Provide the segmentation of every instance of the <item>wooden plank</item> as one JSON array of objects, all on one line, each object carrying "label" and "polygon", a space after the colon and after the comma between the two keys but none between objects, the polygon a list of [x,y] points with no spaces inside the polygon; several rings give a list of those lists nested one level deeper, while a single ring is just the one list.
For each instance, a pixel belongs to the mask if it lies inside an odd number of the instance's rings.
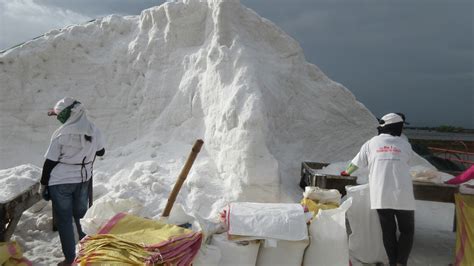
[{"label": "wooden plank", "polygon": [[458,193],[459,187],[456,185],[443,184],[422,182],[417,181],[413,181],[413,187],[415,199],[420,200],[451,203],[454,203],[454,193]]},{"label": "wooden plank", "polygon": [[39,182],[29,187],[29,188],[9,201],[0,203],[0,242],[5,242],[9,240],[15,229],[17,224],[19,221],[23,212],[28,209],[40,200],[41,200],[41,196],[38,191],[40,186]]}]

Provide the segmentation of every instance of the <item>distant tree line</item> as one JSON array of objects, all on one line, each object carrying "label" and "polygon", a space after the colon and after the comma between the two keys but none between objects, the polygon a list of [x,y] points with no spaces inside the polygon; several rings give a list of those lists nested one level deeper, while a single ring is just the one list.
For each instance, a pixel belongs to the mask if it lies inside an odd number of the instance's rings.
[{"label": "distant tree line", "polygon": [[457,133],[474,133],[474,129],[467,129],[462,127],[458,127],[449,125],[440,125],[442,126],[432,127],[405,127],[409,129],[423,130],[434,131],[438,132]]}]

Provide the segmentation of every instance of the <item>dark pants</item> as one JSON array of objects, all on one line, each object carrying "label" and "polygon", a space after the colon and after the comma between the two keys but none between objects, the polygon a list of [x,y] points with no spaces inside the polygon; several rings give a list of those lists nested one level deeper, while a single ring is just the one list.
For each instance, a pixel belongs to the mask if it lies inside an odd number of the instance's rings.
[{"label": "dark pants", "polygon": [[[384,246],[388,257],[390,265],[401,264],[406,265],[410,253],[412,248],[414,235],[414,211],[408,210],[382,209],[377,209],[382,230]],[[399,238],[397,240],[397,223],[400,234]]]},{"label": "dark pants", "polygon": [[55,216],[57,220],[57,227],[59,234],[63,253],[67,262],[72,263],[75,257],[75,245],[76,243],[74,235],[73,222],[73,218],[80,239],[85,236],[79,221],[82,217],[83,218],[88,208],[88,182],[84,183],[70,184],[65,184],[49,186],[49,191],[53,206]]}]

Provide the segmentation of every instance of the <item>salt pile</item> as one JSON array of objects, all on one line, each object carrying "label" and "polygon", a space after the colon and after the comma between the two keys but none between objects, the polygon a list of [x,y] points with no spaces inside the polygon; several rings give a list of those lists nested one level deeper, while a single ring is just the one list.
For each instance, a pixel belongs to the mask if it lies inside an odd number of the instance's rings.
[{"label": "salt pile", "polygon": [[[28,164],[6,169],[0,170],[0,185],[1,189],[0,198],[0,203],[6,202],[10,200],[32,186],[36,183],[40,174],[41,170],[40,168],[33,165]],[[9,177],[7,178],[1,178],[3,177]]]},{"label": "salt pile", "polygon": [[[177,200],[185,209],[212,220],[220,208],[230,201],[293,202],[301,197],[298,185],[301,161],[329,162],[347,160],[355,155],[363,142],[375,134],[376,119],[345,87],[331,80],[314,65],[307,62],[298,43],[269,21],[235,1],[210,1],[185,0],[166,4],[145,10],[138,16],[110,16],[87,23],[49,32],[42,37],[0,54],[0,169],[31,163],[40,166],[52,132],[60,123],[46,116],[47,109],[64,96],[76,97],[88,108],[90,117],[101,129],[107,141],[105,158],[96,160],[94,172],[95,200],[133,198],[144,204],[141,215],[157,219],[166,203],[166,199],[195,140],[202,137],[204,145]],[[48,253],[53,253],[57,260],[62,257],[57,238],[51,242],[52,234],[46,230],[51,211],[49,206],[25,214],[14,238],[40,263],[52,263]]]},{"label": "salt pile", "polygon": [[119,17],[114,15],[92,22],[46,33],[43,37],[6,52],[0,57],[1,105],[1,167],[6,168],[29,162],[40,165],[52,130],[58,126],[58,122],[45,116],[45,112],[56,100],[65,95],[77,97],[88,107],[91,116],[106,135],[108,153],[105,160],[95,163],[99,184],[108,185],[108,191],[137,186],[155,195],[170,185],[195,139],[204,138],[204,150],[193,172],[188,188],[191,195],[198,196],[208,189],[224,192],[224,199],[267,200],[278,201],[278,184],[289,187],[297,183],[299,163],[303,160],[329,161],[353,156],[362,143],[373,134],[375,119],[366,108],[356,101],[353,95],[341,85],[332,81],[315,66],[306,62],[299,44],[274,25],[243,6],[237,1],[182,1],[144,10],[140,16]]}]

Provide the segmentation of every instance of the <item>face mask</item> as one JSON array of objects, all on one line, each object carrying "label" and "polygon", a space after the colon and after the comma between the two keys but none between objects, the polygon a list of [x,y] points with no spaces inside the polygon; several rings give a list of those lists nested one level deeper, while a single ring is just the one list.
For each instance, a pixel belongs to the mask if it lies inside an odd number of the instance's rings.
[{"label": "face mask", "polygon": [[71,114],[71,108],[69,107],[60,112],[57,116],[57,120],[58,120],[63,124],[68,120]]},{"label": "face mask", "polygon": [[75,102],[71,105],[67,107],[63,110],[57,115],[57,119],[63,124],[68,120],[71,115],[71,110],[76,104],[80,104],[79,103],[78,101],[73,101]]}]

